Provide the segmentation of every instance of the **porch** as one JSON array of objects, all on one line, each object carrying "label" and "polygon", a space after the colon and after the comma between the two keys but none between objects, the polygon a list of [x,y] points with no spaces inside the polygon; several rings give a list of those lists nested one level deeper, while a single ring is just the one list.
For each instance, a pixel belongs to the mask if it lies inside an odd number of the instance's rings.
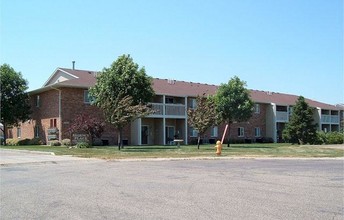
[{"label": "porch", "polygon": [[132,134],[131,136],[133,145],[175,145],[173,139],[180,139],[185,140],[180,144],[187,144],[187,123],[186,119],[180,119],[172,118],[174,119],[168,118],[170,119],[164,118],[153,118],[145,117],[147,118],[142,118],[135,120],[132,124],[131,128]]}]

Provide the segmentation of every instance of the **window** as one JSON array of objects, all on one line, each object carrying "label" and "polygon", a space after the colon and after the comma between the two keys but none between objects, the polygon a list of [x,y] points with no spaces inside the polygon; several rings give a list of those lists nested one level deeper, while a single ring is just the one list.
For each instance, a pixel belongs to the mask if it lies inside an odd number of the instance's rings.
[{"label": "window", "polygon": [[94,101],[94,97],[93,97],[90,95],[88,90],[84,90],[84,103],[90,104]]},{"label": "window", "polygon": [[39,126],[36,125],[34,129],[34,136],[35,138],[39,138]]},{"label": "window", "polygon": [[217,126],[213,126],[211,129],[211,137],[218,137],[218,127]]},{"label": "window", "polygon": [[173,104],[174,103],[174,99],[171,97],[166,97],[165,99],[165,103],[168,104]]},{"label": "window", "polygon": [[17,129],[17,138],[21,138],[21,128],[19,126]]},{"label": "window", "polygon": [[13,131],[11,127],[9,130],[8,128],[8,138],[13,138]]},{"label": "window", "polygon": [[40,107],[40,97],[38,94],[36,97],[36,107]]},{"label": "window", "polygon": [[260,127],[255,127],[255,137],[260,137],[261,136],[261,132]]},{"label": "window", "polygon": [[191,127],[190,129],[191,137],[198,137],[198,131],[195,129]]},{"label": "window", "polygon": [[195,109],[197,106],[197,104],[196,99],[191,99],[190,102],[190,107],[191,109]]},{"label": "window", "polygon": [[50,119],[50,128],[56,128],[57,126],[57,119]]},{"label": "window", "polygon": [[244,137],[244,128],[243,127],[239,127],[238,130],[238,137]]},{"label": "window", "polygon": [[260,105],[256,103],[255,105],[254,103],[254,113],[259,114],[260,112]]}]

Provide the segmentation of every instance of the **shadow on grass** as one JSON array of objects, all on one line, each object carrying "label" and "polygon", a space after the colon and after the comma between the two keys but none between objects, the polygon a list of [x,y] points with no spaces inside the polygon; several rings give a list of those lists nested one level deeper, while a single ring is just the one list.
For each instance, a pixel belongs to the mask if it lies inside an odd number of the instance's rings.
[{"label": "shadow on grass", "polygon": [[[230,145],[229,149],[230,148],[242,148],[251,149],[258,148],[256,149],[261,149],[265,148],[268,149],[275,148],[272,146],[263,146],[251,145],[253,146],[249,145]],[[225,147],[228,148],[226,144],[225,146],[223,146],[223,148]]]},{"label": "shadow on grass", "polygon": [[172,150],[178,149],[177,147],[173,147],[167,146],[166,147],[160,146],[147,146],[143,147],[135,146],[136,147],[127,146],[126,148],[126,146],[120,151],[141,152],[151,152],[165,150],[169,150],[174,149]]}]

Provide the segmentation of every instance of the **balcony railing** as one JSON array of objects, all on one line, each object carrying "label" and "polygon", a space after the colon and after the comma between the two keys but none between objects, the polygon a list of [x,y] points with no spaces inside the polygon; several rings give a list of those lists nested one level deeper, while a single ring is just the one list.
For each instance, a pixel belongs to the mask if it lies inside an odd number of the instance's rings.
[{"label": "balcony railing", "polygon": [[330,124],[331,123],[335,124],[339,124],[339,116],[337,115],[321,115],[321,121],[322,123],[326,123]]},{"label": "balcony railing", "polygon": [[179,104],[165,104],[165,105],[161,103],[150,103],[152,109],[156,112],[149,116],[163,116],[164,114],[164,108],[165,110],[165,115],[168,116],[186,116],[186,110],[185,105]]},{"label": "balcony railing", "polygon": [[287,122],[289,121],[288,116],[288,112],[278,111],[276,113],[276,121],[279,122]]},{"label": "balcony railing", "polygon": [[166,104],[165,107],[165,111],[166,109],[165,113],[166,115],[181,116],[185,116],[186,114],[185,105],[177,104]]}]

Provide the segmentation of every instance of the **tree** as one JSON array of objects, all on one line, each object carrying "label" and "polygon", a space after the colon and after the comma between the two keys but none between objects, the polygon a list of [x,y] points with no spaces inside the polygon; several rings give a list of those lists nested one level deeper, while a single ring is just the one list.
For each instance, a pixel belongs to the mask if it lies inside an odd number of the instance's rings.
[{"label": "tree", "polygon": [[113,62],[109,68],[104,68],[102,72],[98,74],[97,81],[94,87],[90,88],[90,94],[94,99],[94,104],[104,110],[106,120],[115,126],[118,131],[118,138],[119,140],[118,145],[119,149],[123,147],[122,138],[122,132],[125,126],[135,119],[152,113],[151,109],[147,106],[147,102],[151,101],[154,95],[154,91],[152,87],[152,78],[146,75],[144,67],[139,69],[138,64],[134,63],[130,55],[123,55]]},{"label": "tree", "polygon": [[315,142],[317,136],[316,129],[317,125],[314,123],[313,116],[313,109],[309,106],[304,97],[300,96],[295,104],[290,120],[283,132],[283,139],[284,139],[292,143],[305,144],[307,143],[312,144]]},{"label": "tree", "polygon": [[0,68],[0,83],[1,91],[0,90],[1,103],[0,101],[1,109],[0,114],[1,118],[0,122],[4,125],[1,129],[4,134],[4,144],[6,144],[7,127],[12,126],[17,126],[21,122],[23,122],[31,118],[30,117],[31,111],[29,101],[29,97],[26,91],[28,89],[27,82],[22,76],[20,72],[17,72],[11,67],[7,64],[3,64]]},{"label": "tree", "polygon": [[229,148],[230,126],[234,121],[239,122],[247,121],[252,116],[253,108],[253,102],[250,97],[249,90],[245,88],[246,86],[246,82],[241,80],[236,76],[235,76],[229,80],[228,84],[221,84],[217,91],[215,95],[215,101],[216,109],[220,117],[222,122],[228,123],[228,146]]},{"label": "tree", "polygon": [[194,109],[189,109],[187,113],[188,115],[188,122],[192,127],[198,131],[198,139],[197,144],[199,150],[201,136],[203,136],[207,129],[212,126],[216,124],[216,118],[217,114],[216,113],[214,100],[210,97],[205,97],[203,93],[203,96],[197,96],[196,101],[198,106]]},{"label": "tree", "polygon": [[104,123],[100,120],[97,118],[87,114],[83,113],[78,115],[77,115],[73,122],[72,123],[70,128],[69,129],[70,133],[79,132],[81,131],[86,133],[89,137],[89,141],[92,146],[93,143],[95,138],[100,138],[104,130],[105,123]]}]

